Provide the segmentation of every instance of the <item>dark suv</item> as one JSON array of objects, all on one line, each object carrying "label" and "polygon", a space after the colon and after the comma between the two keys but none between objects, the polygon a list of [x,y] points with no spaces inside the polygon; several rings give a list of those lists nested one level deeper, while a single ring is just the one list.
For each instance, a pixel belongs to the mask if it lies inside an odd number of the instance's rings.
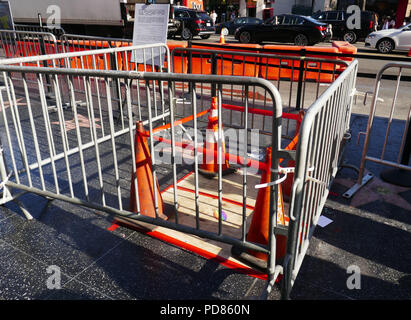
[{"label": "dark suv", "polygon": [[358,40],[364,38],[369,34],[377,30],[377,16],[374,12],[368,11],[361,11],[361,28],[357,29],[350,29],[347,24],[347,20],[353,13],[348,13],[345,11],[339,10],[341,11],[328,11],[318,12],[312,15],[313,18],[324,23],[332,25],[333,35],[337,38],[342,39],[350,43],[354,43]]},{"label": "dark suv", "polygon": [[203,39],[206,39],[210,37],[210,35],[215,33],[215,28],[213,24],[212,20],[206,12],[196,10],[184,7],[180,7],[174,6],[174,15],[175,19],[180,21],[181,25],[178,32],[183,40],[189,40],[198,35]]}]

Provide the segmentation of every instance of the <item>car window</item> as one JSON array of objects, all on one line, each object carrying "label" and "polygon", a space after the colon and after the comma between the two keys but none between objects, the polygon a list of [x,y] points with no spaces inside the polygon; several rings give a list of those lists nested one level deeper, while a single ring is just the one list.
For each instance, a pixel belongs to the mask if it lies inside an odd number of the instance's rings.
[{"label": "car window", "polygon": [[317,13],[312,16],[314,19],[321,20],[325,20],[326,18],[326,13],[324,12],[320,12],[322,13]]},{"label": "car window", "polygon": [[250,17],[249,17],[247,22],[250,23],[260,23],[260,20],[256,18]]},{"label": "car window", "polygon": [[291,24],[292,20],[293,19],[289,16],[284,16],[280,24],[286,25]]},{"label": "car window", "polygon": [[202,19],[210,19],[210,17],[206,14],[208,13],[203,12],[199,12],[197,13],[196,14],[197,18]]},{"label": "car window", "polygon": [[185,11],[175,11],[175,17],[178,18],[188,18],[189,16],[189,14]]},{"label": "car window", "polygon": [[267,21],[271,24],[277,25],[282,24],[284,16],[275,16],[269,20]]},{"label": "car window", "polygon": [[237,18],[239,19],[235,19],[234,22],[236,24],[242,24],[247,23],[247,18]]},{"label": "car window", "polygon": [[334,11],[331,11],[327,13],[327,20],[337,20],[338,14],[338,13]]}]

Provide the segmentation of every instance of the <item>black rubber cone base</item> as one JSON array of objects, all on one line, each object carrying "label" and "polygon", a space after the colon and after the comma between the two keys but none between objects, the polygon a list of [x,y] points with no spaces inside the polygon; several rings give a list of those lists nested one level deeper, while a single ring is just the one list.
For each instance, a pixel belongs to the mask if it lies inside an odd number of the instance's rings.
[{"label": "black rubber cone base", "polygon": [[411,187],[411,171],[400,169],[391,169],[389,170],[383,171],[380,176],[381,176],[382,180],[391,184],[392,184],[403,187]]}]

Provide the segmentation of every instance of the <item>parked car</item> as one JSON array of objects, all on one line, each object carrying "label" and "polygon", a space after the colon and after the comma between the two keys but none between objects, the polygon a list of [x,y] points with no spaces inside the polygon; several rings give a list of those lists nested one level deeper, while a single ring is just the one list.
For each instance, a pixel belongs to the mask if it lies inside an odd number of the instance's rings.
[{"label": "parked car", "polygon": [[253,17],[240,17],[230,21],[229,21],[216,25],[216,33],[219,34],[223,33],[225,35],[234,35],[236,29],[242,26],[250,24],[253,25],[262,24],[263,20]]},{"label": "parked car", "polygon": [[185,7],[180,7],[174,6],[174,15],[175,19],[181,22],[180,27],[176,34],[180,34],[183,40],[187,40],[191,39],[195,36],[199,36],[203,39],[207,39],[213,34],[215,33],[215,28],[213,24],[212,20],[208,14],[203,11],[199,11]]},{"label": "parked car", "polygon": [[326,24],[320,22],[310,17],[295,15],[284,14],[282,15],[275,16],[258,25],[246,25],[237,29],[234,37],[242,43],[246,43],[255,42],[259,43],[265,41],[291,43],[302,46],[315,44],[326,40],[331,37],[331,33]]},{"label": "parked car", "polygon": [[382,53],[389,53],[394,50],[404,50],[409,51],[411,48],[411,23],[398,29],[389,29],[372,32],[373,33],[369,34],[365,40],[365,46],[375,48]]},{"label": "parked car", "polygon": [[347,23],[348,18],[354,13],[349,14],[345,11],[339,10],[341,11],[324,11],[313,14],[312,17],[317,20],[324,23],[332,25],[333,34],[336,38],[341,39],[350,43],[356,43],[359,39],[363,39],[370,33],[377,30],[378,18],[376,13],[369,11],[361,11],[361,28],[357,29],[351,29]]}]

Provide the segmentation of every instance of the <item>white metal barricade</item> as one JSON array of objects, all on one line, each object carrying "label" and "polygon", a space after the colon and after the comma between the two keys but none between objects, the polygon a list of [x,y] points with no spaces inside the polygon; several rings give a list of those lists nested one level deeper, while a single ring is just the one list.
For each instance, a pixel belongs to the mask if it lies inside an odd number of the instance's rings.
[{"label": "white metal barricade", "polygon": [[[390,177],[382,175],[383,178],[395,184],[406,186],[410,186],[411,182],[406,180],[411,178],[411,164],[409,163],[411,151],[411,131],[410,127],[411,119],[411,104],[409,98],[408,88],[400,88],[402,75],[405,70],[411,70],[411,63],[397,63],[393,62],[385,65],[378,73],[376,78],[373,99],[370,108],[370,112],[366,131],[359,134],[365,134],[365,139],[361,161],[357,183],[343,194],[344,197],[351,198],[357,191],[371,180],[375,176],[370,172],[365,175],[365,165],[367,161],[394,168],[398,170],[398,177]],[[383,145],[381,146],[379,155],[369,155],[369,147],[373,140],[373,127],[383,74],[389,69],[398,69],[398,74],[395,89],[386,127],[384,141]],[[405,100],[409,107],[408,114],[403,118],[404,125],[399,146],[397,159],[386,159],[386,151],[389,144],[390,134],[392,130],[394,116],[398,107],[398,98],[400,94],[406,92]]]},{"label": "white metal barricade", "polygon": [[288,235],[287,253],[284,263],[283,297],[289,297],[290,291],[297,276],[308,248],[310,241],[328,196],[333,179],[336,175],[339,167],[341,156],[341,151],[344,144],[344,138],[348,128],[355,89],[356,76],[359,62],[355,59],[346,70],[339,77],[309,109],[305,115],[300,132],[300,142],[297,149],[295,175],[290,204],[290,227]]},{"label": "white metal barricade", "polygon": [[[167,47],[159,45],[104,49],[16,59],[5,59],[0,62],[0,75],[5,84],[0,93],[2,148],[0,154],[0,173],[3,192],[0,204],[15,200],[23,193],[28,192],[105,212],[129,223],[144,223],[229,245],[247,252],[259,252],[267,257],[262,270],[267,276],[266,294],[270,292],[279,275],[284,275],[283,298],[288,297],[337,169],[350,115],[358,62],[354,61],[308,110],[294,145],[285,147],[282,138],[282,100],[279,92],[270,81],[252,77],[164,73],[164,61],[170,61]],[[267,206],[267,241],[262,243],[249,240],[250,220],[255,214],[258,202],[257,189],[268,190]],[[250,92],[259,92],[265,99],[266,110],[272,111],[262,135],[253,127]],[[281,186],[292,169],[281,167],[283,159],[295,161],[296,171],[288,210],[283,202]],[[240,99],[230,101],[238,115],[228,115],[224,108],[224,93],[234,89],[244,92]],[[213,161],[215,180],[204,180],[201,175],[209,152]],[[236,124],[235,139],[227,141],[223,119],[228,116]],[[159,72],[140,72],[150,65],[156,65],[154,56],[145,56],[162,49]],[[55,108],[51,110],[44,86],[45,76],[50,76]],[[277,258],[280,247],[278,236],[289,238],[285,257]],[[131,64],[130,53],[142,51],[143,64]],[[253,156],[253,148],[267,150],[266,162]],[[190,100],[176,89],[177,82],[190,89]],[[240,171],[224,178],[223,174],[227,165]],[[189,136],[177,131],[182,122],[190,132]],[[121,93],[121,107],[116,109],[117,101],[114,91]],[[196,90],[202,86],[215,87],[215,92]],[[183,109],[190,114],[183,118],[177,116]],[[200,118],[208,115],[208,125],[203,125]],[[52,68],[42,68],[42,61],[47,61]],[[120,89],[112,86],[113,82],[121,83]],[[115,70],[109,67],[111,61],[115,61]],[[31,219],[30,212],[23,210],[27,217]],[[121,112],[116,121],[115,110]],[[192,161],[187,164],[184,154]],[[166,203],[172,210],[167,212]]]}]

